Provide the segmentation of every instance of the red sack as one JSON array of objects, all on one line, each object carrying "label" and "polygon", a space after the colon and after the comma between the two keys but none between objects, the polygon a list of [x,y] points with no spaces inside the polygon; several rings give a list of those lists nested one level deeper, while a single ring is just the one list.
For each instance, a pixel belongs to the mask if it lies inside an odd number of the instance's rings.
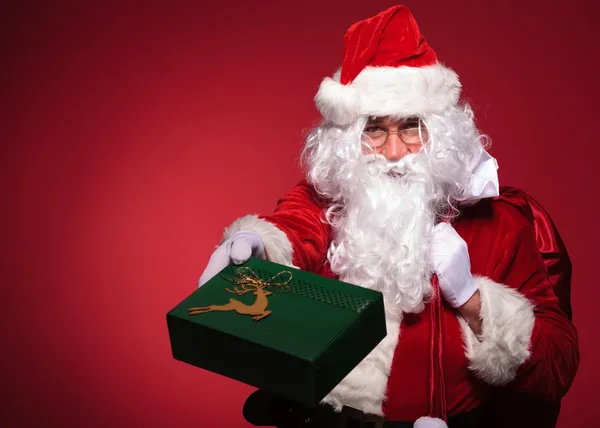
[{"label": "red sack", "polygon": [[500,190],[500,196],[496,198],[515,206],[528,219],[534,228],[536,236],[537,245],[543,258],[545,267],[561,307],[571,321],[572,313],[570,297],[572,268],[571,262],[566,249],[555,225],[547,212],[535,199],[523,191],[514,187],[502,186]]}]

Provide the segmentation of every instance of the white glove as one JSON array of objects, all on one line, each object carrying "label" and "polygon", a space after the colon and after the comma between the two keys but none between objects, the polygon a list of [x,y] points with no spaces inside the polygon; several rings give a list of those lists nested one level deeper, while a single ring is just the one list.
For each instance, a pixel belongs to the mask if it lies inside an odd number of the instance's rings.
[{"label": "white glove", "polygon": [[470,260],[466,243],[459,235],[453,227],[447,223],[443,222],[433,227],[432,244],[428,256],[429,267],[437,274],[442,295],[447,302],[455,309],[463,305],[474,295],[478,288],[474,279],[471,273]]},{"label": "white glove", "polygon": [[255,231],[243,230],[234,234],[220,245],[211,256],[207,265],[199,280],[198,287],[202,286],[210,279],[231,263],[238,265],[244,263],[252,256],[265,258],[264,243],[262,239]]}]

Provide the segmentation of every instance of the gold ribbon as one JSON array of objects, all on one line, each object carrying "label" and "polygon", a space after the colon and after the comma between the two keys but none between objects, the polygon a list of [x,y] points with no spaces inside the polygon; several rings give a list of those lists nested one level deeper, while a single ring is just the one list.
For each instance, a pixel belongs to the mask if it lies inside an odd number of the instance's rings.
[{"label": "gold ribbon", "polygon": [[[249,267],[241,267],[236,270],[234,278],[228,278],[221,274],[221,277],[230,282],[238,286],[247,285],[253,286],[259,288],[273,287],[286,287],[286,292],[290,289],[286,286],[292,281],[292,273],[289,271],[283,271],[278,273],[267,280],[262,279]],[[278,281],[276,279],[281,276],[285,277]],[[227,291],[231,292],[233,291],[226,288]],[[286,276],[290,276],[286,280]]]}]

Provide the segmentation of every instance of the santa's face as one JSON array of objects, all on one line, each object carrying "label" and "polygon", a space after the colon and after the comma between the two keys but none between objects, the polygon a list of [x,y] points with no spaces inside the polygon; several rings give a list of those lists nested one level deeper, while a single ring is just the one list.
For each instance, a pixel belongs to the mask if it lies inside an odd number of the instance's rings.
[{"label": "santa's face", "polygon": [[363,130],[362,141],[366,143],[378,154],[385,156],[388,160],[393,161],[399,160],[408,154],[418,153],[427,141],[427,131],[425,127],[418,118],[409,117],[400,120],[396,120],[389,116],[383,117],[371,117]]},{"label": "santa's face", "polygon": [[303,156],[309,180],[321,194],[332,201],[325,218],[332,227],[332,240],[327,256],[332,270],[344,281],[382,291],[386,299],[386,307],[394,311],[415,312],[421,310],[431,290],[429,267],[426,262],[432,231],[437,220],[447,214],[452,194],[460,195],[468,183],[469,166],[481,151],[482,145],[470,111],[453,108],[437,115],[426,115],[422,120],[410,119],[396,120],[392,117],[362,118],[344,129],[326,123],[310,134]]}]

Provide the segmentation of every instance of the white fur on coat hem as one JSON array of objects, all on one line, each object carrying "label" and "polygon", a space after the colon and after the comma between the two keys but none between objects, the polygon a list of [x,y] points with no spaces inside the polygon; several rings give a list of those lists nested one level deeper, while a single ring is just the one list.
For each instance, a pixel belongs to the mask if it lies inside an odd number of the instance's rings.
[{"label": "white fur on coat hem", "polygon": [[385,338],[323,399],[322,403],[332,406],[335,411],[341,411],[343,406],[348,406],[369,414],[384,416],[382,408],[386,396],[388,379],[390,372],[395,349],[398,341],[401,320],[401,316],[386,313],[386,327],[387,333]]},{"label": "white fur on coat hem", "polygon": [[421,417],[414,423],[413,428],[446,428],[449,426],[442,420],[437,418],[425,417]]},{"label": "white fur on coat hem", "polygon": [[262,238],[267,256],[267,259],[272,262],[295,268],[293,264],[293,250],[292,245],[285,233],[273,224],[263,219],[261,219],[256,215],[248,215],[238,219],[225,229],[222,242],[230,237],[235,233],[244,230],[250,230],[255,232]]},{"label": "white fur on coat hem", "polygon": [[466,347],[466,355],[470,362],[469,367],[479,377],[486,382],[493,385],[504,385],[513,380],[518,369],[530,356],[530,342],[535,320],[532,303],[516,290],[505,285],[497,283],[485,277],[475,277],[480,292],[481,306],[482,334],[478,337],[472,331],[465,320],[459,317],[462,332]]}]

